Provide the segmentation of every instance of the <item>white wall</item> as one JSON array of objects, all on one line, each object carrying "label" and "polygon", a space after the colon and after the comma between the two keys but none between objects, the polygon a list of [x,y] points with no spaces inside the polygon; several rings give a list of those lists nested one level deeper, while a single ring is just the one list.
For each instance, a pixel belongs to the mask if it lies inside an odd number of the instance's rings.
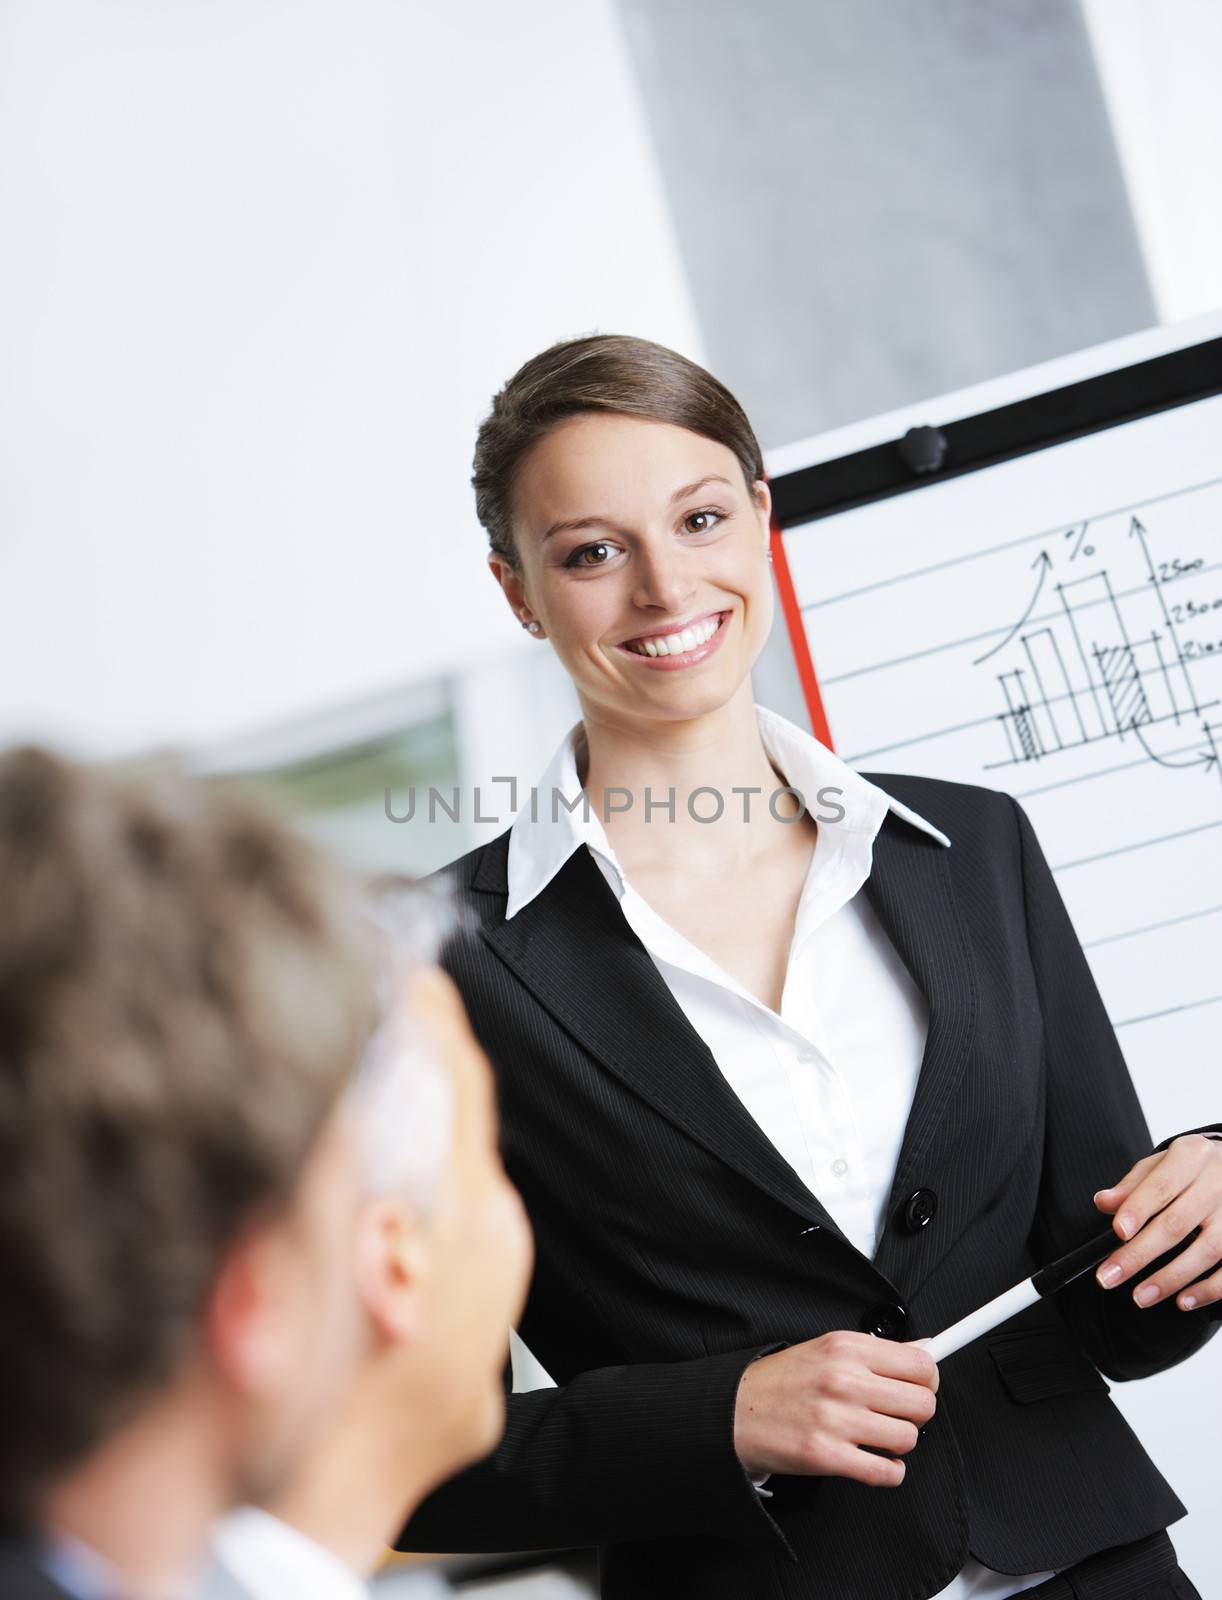
[{"label": "white wall", "polygon": [[0,9],[0,691],[0,743],[31,733],[98,753],[222,739],[417,678],[530,650],[484,565],[485,538],[474,518],[468,479],[475,428],[494,390],[527,355],[554,339],[596,329],[636,331],[702,354],[612,0],[528,0],[421,6],[390,0],[221,0],[205,5],[149,0],[8,0]]},{"label": "white wall", "polygon": [[1217,0],[1082,0],[1160,317],[1169,323],[1222,307],[1222,211],[1216,200],[1222,183],[1222,98],[1218,88],[1222,67],[1222,7]]}]

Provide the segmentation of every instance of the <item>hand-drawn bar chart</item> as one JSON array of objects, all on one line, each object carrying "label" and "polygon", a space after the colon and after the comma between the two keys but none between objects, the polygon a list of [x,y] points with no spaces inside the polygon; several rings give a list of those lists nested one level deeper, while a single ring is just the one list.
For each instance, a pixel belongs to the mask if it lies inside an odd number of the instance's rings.
[{"label": "hand-drawn bar chart", "polygon": [[[998,669],[997,678],[1006,709],[998,717],[1007,745],[1007,757],[985,768],[1034,762],[1098,741],[1135,739],[1148,758],[1169,768],[1218,770],[1219,701],[1198,682],[1204,664],[1222,641],[1200,640],[1190,631],[1216,614],[1222,636],[1222,592],[1201,600],[1185,594],[1184,580],[1206,574],[1204,557],[1155,563],[1148,528],[1138,516],[1124,518],[1123,514],[1092,534],[1090,521],[1064,530],[1071,566],[1081,555],[1093,570],[1050,582],[1049,609],[1037,618],[1030,616],[1055,565],[1045,548],[1035,559],[1039,577],[1031,606],[1006,638],[972,662],[1021,658],[1021,663]],[[1134,568],[1135,583],[1117,588],[1112,574]],[[1176,749],[1160,754],[1161,734],[1174,730]],[[1105,536],[1116,549],[1099,549]],[[1157,504],[1143,509],[1155,516]]]},{"label": "hand-drawn bar chart", "polygon": [[1154,1074],[1167,1051],[1214,1049],[1222,1007],[1222,400],[1215,396],[940,482],[784,528],[784,557],[835,749],[852,766],[872,774],[913,772],[1009,790],[1028,811],[1132,1064]]}]

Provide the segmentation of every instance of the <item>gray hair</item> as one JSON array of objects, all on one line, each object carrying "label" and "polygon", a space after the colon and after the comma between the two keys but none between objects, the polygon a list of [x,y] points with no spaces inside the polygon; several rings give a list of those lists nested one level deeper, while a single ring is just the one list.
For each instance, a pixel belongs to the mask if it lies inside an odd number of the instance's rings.
[{"label": "gray hair", "polygon": [[446,940],[462,920],[447,879],[418,880],[384,876],[370,885],[368,913],[382,937],[377,993],[380,1020],[364,1053],[351,1094],[364,1151],[366,1191],[375,1196],[401,1195],[416,1214],[427,1217],[435,1205],[444,1172],[453,1123],[453,1083],[431,1042],[402,1002],[403,991],[415,968],[437,963]]}]

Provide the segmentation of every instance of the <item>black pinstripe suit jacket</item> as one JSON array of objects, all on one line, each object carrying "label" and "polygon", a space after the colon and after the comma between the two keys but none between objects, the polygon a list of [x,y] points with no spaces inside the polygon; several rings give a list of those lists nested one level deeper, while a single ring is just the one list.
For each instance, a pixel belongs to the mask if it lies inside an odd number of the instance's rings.
[{"label": "black pinstripe suit jacket", "polygon": [[[444,958],[498,1074],[506,1161],[536,1227],[538,1267],[520,1332],[560,1388],[509,1397],[507,1433],[496,1453],[431,1494],[402,1533],[401,1548],[457,1551],[599,1545],[605,1596],[618,1600],[694,1595],[706,1600],[926,1600],[952,1580],[971,1553],[991,1568],[1017,1573],[1056,1568],[1163,1528],[1185,1510],[1109,1398],[1109,1383],[1151,1375],[1188,1357],[1216,1331],[1218,1308],[1134,1307],[1129,1290],[1101,1291],[1091,1274],[943,1362],[937,1413],[912,1451],[899,1489],[871,1489],[841,1478],[773,1477],[771,1500],[756,1495],[733,1450],[733,1411],[740,1374],[756,1355],[839,1328],[869,1327],[901,1339],[928,1336],[1105,1227],[1091,1197],[1154,1147],[1113,1030],[1028,818],[1009,796],[984,788],[905,776],[867,775],[947,832],[951,850],[888,812],[864,890],[930,1006],[926,1049],[874,1260],[857,1250],[744,1109],[623,916],[613,891],[582,847],[535,900],[505,922],[507,833],[448,867],[476,927],[450,941]],[[937,1211],[925,1227],[905,1227],[905,1201],[917,1190],[933,1191]]]}]

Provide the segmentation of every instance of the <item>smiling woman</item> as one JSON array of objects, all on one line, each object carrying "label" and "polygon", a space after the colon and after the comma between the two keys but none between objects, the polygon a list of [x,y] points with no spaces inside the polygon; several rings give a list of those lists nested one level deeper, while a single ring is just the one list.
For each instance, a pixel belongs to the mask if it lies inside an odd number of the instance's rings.
[{"label": "smiling woman", "polygon": [[[767,567],[770,501],[758,442],[743,411],[729,391],[700,367],[649,341],[595,337],[547,350],[526,365],[498,396],[478,440],[473,480],[479,514],[490,532],[490,565],[517,616],[538,637],[548,637],[582,697],[595,706],[623,708],[633,701],[667,717],[699,715],[726,697],[728,683],[739,683],[762,647],[772,623],[772,590]],[[670,674],[664,688],[654,675]]]},{"label": "smiling woman", "polygon": [[[976,786],[853,770],[805,730],[754,701],[750,676],[773,623],[768,491],[756,436],[733,395],[694,362],[641,339],[599,335],[546,349],[504,385],[479,433],[473,479],[492,572],[516,618],[557,653],[583,712],[510,829],[446,869],[473,918],[442,955],[498,1076],[506,1164],[532,1215],[537,1266],[520,1333],[560,1387],[510,1396],[506,1436],[493,1455],[431,1495],[402,1533],[403,1549],[500,1550],[599,1544],[606,1600],[700,1594],[712,1600],[998,1600],[1015,1594],[1195,1597],[1165,1530],[1184,1509],[1121,1418],[1097,1369],[1121,1381],[1163,1370],[1206,1343],[1222,1310],[1222,1147],[1192,1131],[1155,1149],[1093,979],[1027,817],[1008,795]],[[919,1342],[1099,1232],[1101,1213],[1116,1214],[1118,1282],[1085,1277],[936,1364]]]}]

